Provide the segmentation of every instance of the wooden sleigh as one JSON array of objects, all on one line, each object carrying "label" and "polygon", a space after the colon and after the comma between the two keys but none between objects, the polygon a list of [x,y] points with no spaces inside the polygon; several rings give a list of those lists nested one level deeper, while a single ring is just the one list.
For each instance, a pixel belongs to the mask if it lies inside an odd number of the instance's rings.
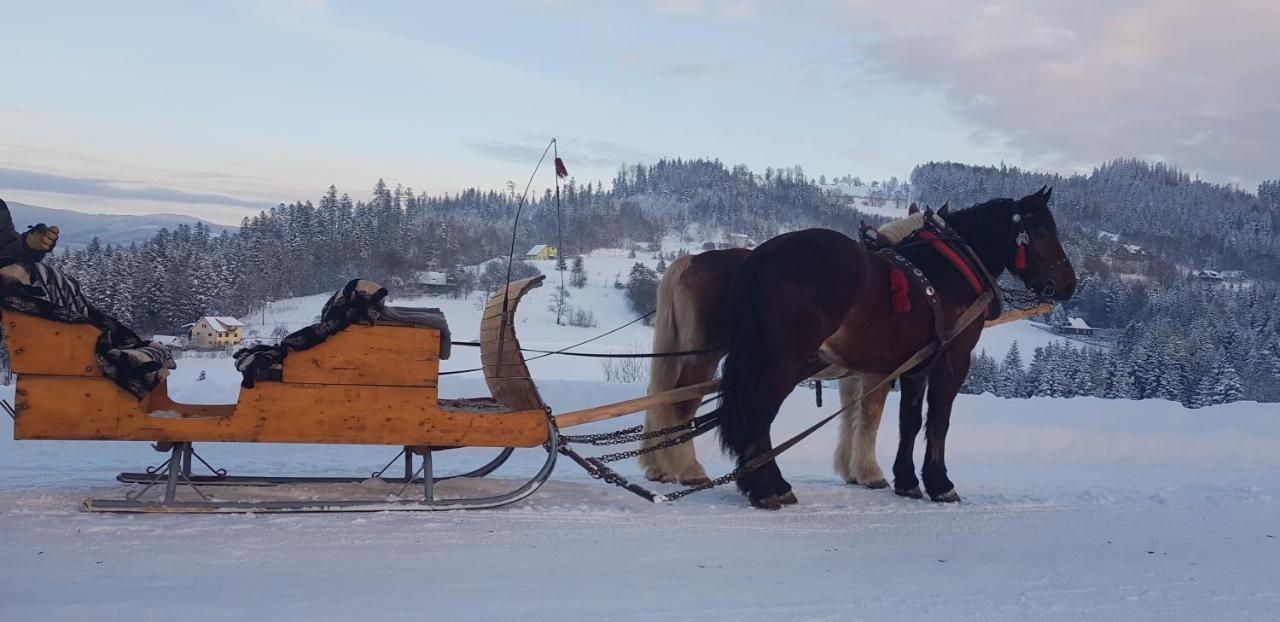
[{"label": "wooden sleigh", "polygon": [[[258,381],[254,387],[241,389],[236,403],[219,405],[184,404],[171,399],[163,382],[140,402],[103,375],[93,352],[99,331],[91,325],[62,323],[8,310],[2,313],[13,370],[18,376],[13,415],[16,440],[97,440],[148,441],[169,454],[167,461],[144,472],[118,474],[117,480],[135,486],[121,499],[85,499],[84,510],[115,512],[268,512],[486,509],[514,502],[533,494],[550,476],[560,449],[559,429],[620,417],[659,405],[695,400],[718,390],[718,379],[620,402],[552,416],[530,375],[514,327],[515,312],[525,293],[541,285],[542,276],[515,282],[492,296],[484,311],[480,331],[481,362],[491,398],[440,400],[438,394],[440,332],[432,328],[387,324],[352,326],[312,349],[293,353],[284,360],[280,381]],[[399,448],[399,453],[371,476],[332,477],[234,476],[210,466],[194,449],[195,442],[386,445]],[[373,479],[400,487],[395,493],[382,498],[286,499],[225,499],[202,491],[224,487],[268,487],[295,484],[322,485],[360,484]],[[439,495],[436,485],[445,479],[486,477],[504,464],[517,448],[544,448],[546,459],[531,477],[502,493],[480,496]],[[434,453],[458,447],[500,448],[497,456],[479,468],[446,478],[434,474]],[[988,326],[1045,312],[1044,307],[1005,315]],[[403,476],[386,475],[389,468],[403,459]],[[196,460],[209,469],[209,475],[192,471]]]},{"label": "wooden sleigh", "polygon": [[[515,311],[523,295],[543,282],[541,276],[512,283],[491,297],[482,317],[480,343],[483,371],[493,398],[442,400],[438,398],[440,332],[433,328],[398,325],[352,326],[312,349],[292,353],[284,360],[281,381],[258,381],[254,387],[241,389],[236,403],[221,405],[183,404],[172,399],[164,382],[140,402],[102,374],[93,351],[99,331],[91,325],[61,323],[7,310],[2,315],[13,369],[18,378],[13,410],[15,440],[96,440],[149,441],[170,455],[164,463],[140,473],[121,473],[116,479],[135,486],[121,499],[85,499],[85,510],[119,512],[254,512],[440,510],[496,507],[523,499],[539,488],[553,471],[559,446],[557,429],[637,412],[654,405],[695,399],[716,390],[716,381],[553,417],[529,373],[514,328]],[[382,499],[284,500],[226,500],[202,491],[224,486],[276,486],[288,484],[357,484],[371,477],[231,476],[208,465],[193,449],[196,442],[388,445],[400,448],[400,453],[372,476],[400,487],[399,493]],[[516,448],[545,448],[547,457],[535,474],[511,490],[493,495],[440,497],[435,486],[444,479],[487,476],[503,464]],[[461,447],[501,448],[498,456],[476,470],[449,477],[435,476],[433,458],[437,451]],[[388,476],[386,471],[403,458],[403,476]],[[192,472],[195,460],[210,468],[206,476]]]}]

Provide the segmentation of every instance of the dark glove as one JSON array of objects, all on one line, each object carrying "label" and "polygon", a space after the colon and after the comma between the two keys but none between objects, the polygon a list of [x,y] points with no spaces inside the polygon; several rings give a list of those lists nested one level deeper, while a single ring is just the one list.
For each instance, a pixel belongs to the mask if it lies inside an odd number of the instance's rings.
[{"label": "dark glove", "polygon": [[59,231],[58,227],[54,226],[47,227],[43,224],[38,224],[31,228],[25,235],[25,244],[28,249],[34,252],[45,253],[51,252],[56,245],[59,235]]}]

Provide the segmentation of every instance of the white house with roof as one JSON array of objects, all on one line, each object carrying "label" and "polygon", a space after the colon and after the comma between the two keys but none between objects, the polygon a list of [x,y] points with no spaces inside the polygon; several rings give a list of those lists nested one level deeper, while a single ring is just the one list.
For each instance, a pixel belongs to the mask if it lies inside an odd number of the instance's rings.
[{"label": "white house with roof", "polygon": [[235,318],[227,316],[204,316],[190,328],[190,342],[193,347],[203,349],[210,349],[227,348],[240,344],[244,337],[244,324]]},{"label": "white house with roof", "polygon": [[1092,336],[1094,333],[1094,329],[1088,325],[1083,318],[1075,317],[1069,317],[1066,325],[1055,326],[1053,331],[1060,334],[1086,336]]}]

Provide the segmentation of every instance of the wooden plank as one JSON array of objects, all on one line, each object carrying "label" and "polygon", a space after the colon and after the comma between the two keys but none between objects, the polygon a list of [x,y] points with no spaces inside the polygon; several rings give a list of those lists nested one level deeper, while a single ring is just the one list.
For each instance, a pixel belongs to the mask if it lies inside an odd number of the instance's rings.
[{"label": "wooden plank", "polygon": [[[528,410],[541,409],[545,407],[519,350],[520,344],[515,332],[516,310],[522,298],[528,291],[541,285],[545,277],[540,276],[515,282],[509,285],[507,305],[510,323],[504,326],[501,315],[502,291],[497,292],[490,300],[487,311],[497,310],[495,314],[488,315],[481,323],[481,350],[482,360],[489,359],[483,366],[487,384],[494,398],[501,404],[513,410]],[[501,349],[502,358],[497,358]]]},{"label": "wooden plank", "polygon": [[304,443],[500,447],[534,447],[546,441],[546,415],[541,409],[502,413],[439,408],[434,387],[324,385],[260,382],[255,388],[242,390],[239,403],[229,415],[184,417],[181,412],[145,412],[133,397],[105,378],[26,376],[19,379],[14,439]]},{"label": "wooden plank", "polygon": [[439,365],[440,331],[426,327],[376,326],[352,325],[314,348],[290,353],[284,362],[282,379],[287,383],[381,386],[403,386],[436,387]]},{"label": "wooden plank", "polygon": [[101,376],[101,369],[95,357],[96,343],[101,331],[91,325],[58,322],[6,309],[2,316],[10,354],[11,368],[15,373],[73,376]]},{"label": "wooden plank", "polygon": [[510,341],[515,339],[515,334],[512,326],[508,326],[501,329],[496,328],[490,329],[482,329],[479,334],[479,341],[482,343],[486,341],[491,341],[497,343],[499,336],[503,337],[505,341]]},{"label": "wooden plank", "polygon": [[498,352],[486,353],[482,353],[481,358],[482,364],[486,366],[516,366],[524,368],[525,364],[525,360],[523,355],[519,350],[514,347],[507,347],[502,352],[500,358]]},{"label": "wooden plank", "polygon": [[985,322],[984,327],[991,327],[1000,325],[1009,322],[1028,318],[1046,314],[1052,312],[1055,307],[1053,303],[1042,303],[1029,309],[1010,311],[1001,315],[996,319]]},{"label": "wooden plank", "polygon": [[618,417],[646,410],[655,406],[677,403],[696,399],[719,390],[720,380],[714,379],[706,382],[670,390],[608,405],[569,412],[555,417],[558,427],[565,428]]}]

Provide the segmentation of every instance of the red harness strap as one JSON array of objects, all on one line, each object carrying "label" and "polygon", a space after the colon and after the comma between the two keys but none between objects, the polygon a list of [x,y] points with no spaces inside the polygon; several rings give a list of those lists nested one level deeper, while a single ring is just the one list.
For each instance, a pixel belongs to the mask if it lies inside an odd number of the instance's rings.
[{"label": "red harness strap", "polygon": [[916,234],[921,238],[929,241],[932,248],[950,262],[964,277],[979,296],[985,291],[981,281],[966,262],[949,246],[931,231],[923,230]]}]

